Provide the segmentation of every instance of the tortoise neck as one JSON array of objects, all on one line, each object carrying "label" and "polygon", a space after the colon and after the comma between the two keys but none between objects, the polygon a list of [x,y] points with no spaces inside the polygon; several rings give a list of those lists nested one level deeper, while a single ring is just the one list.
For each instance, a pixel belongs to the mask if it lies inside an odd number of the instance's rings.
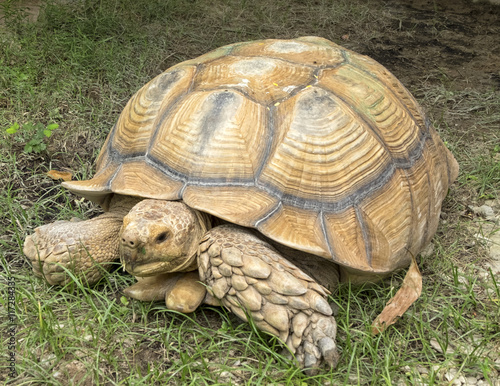
[{"label": "tortoise neck", "polygon": [[196,242],[196,247],[194,251],[189,258],[185,260],[184,264],[183,264],[176,269],[176,271],[185,272],[196,270],[198,267],[197,256],[198,258],[198,245],[201,241],[209,229],[210,230],[213,226],[212,221],[213,217],[206,213],[197,210],[191,209],[197,218],[200,229],[200,238]]},{"label": "tortoise neck", "polygon": [[202,231],[202,235],[203,235],[209,230],[213,227],[213,217],[210,215],[206,213],[197,210],[193,210],[197,218],[200,225]]}]

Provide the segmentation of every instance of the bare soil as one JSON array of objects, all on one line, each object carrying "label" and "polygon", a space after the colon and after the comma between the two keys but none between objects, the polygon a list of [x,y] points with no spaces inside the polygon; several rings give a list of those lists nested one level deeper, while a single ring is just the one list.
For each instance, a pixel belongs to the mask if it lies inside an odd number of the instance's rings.
[{"label": "bare soil", "polygon": [[416,0],[412,1],[402,1],[388,5],[388,15],[390,29],[381,36],[371,40],[359,51],[374,58],[390,69],[409,88],[421,86],[423,78],[432,82],[441,82],[444,76],[456,89],[473,88],[478,91],[497,90],[500,86],[500,7],[486,3],[474,3],[470,1],[438,1]]}]

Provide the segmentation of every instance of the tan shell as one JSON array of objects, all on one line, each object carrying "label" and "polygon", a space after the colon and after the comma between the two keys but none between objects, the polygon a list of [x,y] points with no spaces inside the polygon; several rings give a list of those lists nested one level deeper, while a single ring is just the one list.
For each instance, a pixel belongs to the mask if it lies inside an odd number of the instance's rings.
[{"label": "tan shell", "polygon": [[88,181],[63,183],[70,190],[99,203],[110,193],[183,201],[190,206],[243,226],[256,228],[265,235],[285,245],[330,259],[356,272],[387,273],[409,264],[411,254],[417,255],[436,232],[442,202],[449,186],[457,177],[458,165],[433,128],[412,96],[390,72],[373,60],[318,37],[304,37],[293,40],[266,40],[228,45],[197,58],[172,67],[148,83],[131,98],[108,137],[98,158],[96,176]]}]

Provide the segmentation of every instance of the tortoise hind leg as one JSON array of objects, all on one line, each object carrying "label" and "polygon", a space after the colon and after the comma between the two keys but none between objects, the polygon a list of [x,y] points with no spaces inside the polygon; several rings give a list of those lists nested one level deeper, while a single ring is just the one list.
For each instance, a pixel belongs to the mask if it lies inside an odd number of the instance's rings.
[{"label": "tortoise hind leg", "polygon": [[249,314],[257,327],[278,337],[286,344],[299,363],[300,367],[306,368],[308,373],[314,374],[321,363],[325,362],[333,368],[339,359],[335,342],[336,332],[336,323],[331,308],[325,299],[328,293],[325,289],[275,250],[272,246],[255,235],[252,231],[232,225],[223,225],[210,230],[201,241],[199,253],[199,268],[201,280],[205,282],[210,293],[240,318],[246,321]]}]

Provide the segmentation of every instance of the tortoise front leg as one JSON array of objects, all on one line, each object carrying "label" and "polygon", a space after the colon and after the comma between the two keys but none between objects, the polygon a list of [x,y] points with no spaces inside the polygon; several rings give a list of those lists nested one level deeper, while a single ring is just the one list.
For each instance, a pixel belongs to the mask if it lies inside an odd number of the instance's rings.
[{"label": "tortoise front leg", "polygon": [[104,272],[110,268],[112,263],[119,258],[119,234],[124,214],[106,213],[98,217],[84,221],[59,221],[36,228],[34,233],[26,237],[23,250],[24,253],[32,263],[35,276],[44,277],[52,285],[64,285],[72,280],[66,270],[89,285],[96,283],[102,276]]},{"label": "tortoise front leg", "polygon": [[255,235],[252,231],[232,225],[223,225],[210,230],[202,240],[200,245],[199,264],[200,277],[208,286],[208,291],[241,319],[246,321],[249,314],[257,327],[278,337],[286,344],[299,363],[309,373],[314,375],[321,362],[325,362],[333,368],[339,359],[335,342],[337,326],[330,307],[326,300],[327,291],[302,271],[277,252],[272,246]]},{"label": "tortoise front leg", "polygon": [[138,282],[129,287],[124,290],[125,295],[138,300],[145,301],[153,301],[164,300],[168,309],[175,310],[184,313],[189,313],[195,311],[201,303],[202,304],[206,297],[206,287],[200,283],[198,271],[193,271],[189,272],[177,272],[160,274],[155,276],[147,277],[137,277]]}]

